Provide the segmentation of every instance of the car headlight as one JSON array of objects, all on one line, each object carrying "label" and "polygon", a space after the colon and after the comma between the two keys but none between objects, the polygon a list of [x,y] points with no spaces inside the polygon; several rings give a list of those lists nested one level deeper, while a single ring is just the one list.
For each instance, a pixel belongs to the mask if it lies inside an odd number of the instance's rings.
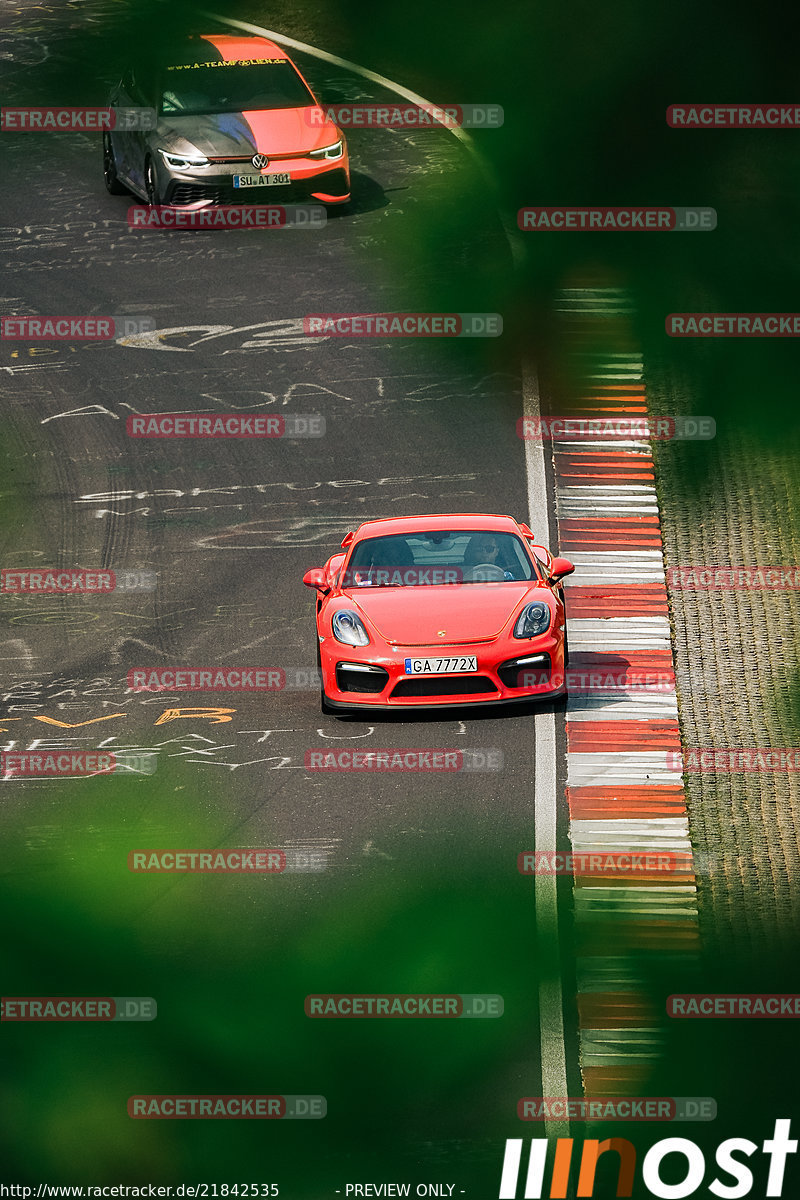
[{"label": "car headlight", "polygon": [[342,157],[344,152],[344,145],[342,140],[339,141],[329,146],[309,152],[309,157],[316,159],[321,159],[334,160]]},{"label": "car headlight", "polygon": [[339,610],[332,616],[332,629],[335,638],[345,644],[356,646],[369,644],[369,637],[363,623],[357,613],[351,610]]},{"label": "car headlight", "polygon": [[529,603],[521,612],[514,627],[514,638],[531,638],[544,632],[550,624],[550,611],[548,606],[541,601]]},{"label": "car headlight", "polygon": [[194,155],[181,155],[168,152],[162,149],[158,150],[167,166],[174,169],[189,169],[209,166],[210,162],[208,158],[200,154]]}]

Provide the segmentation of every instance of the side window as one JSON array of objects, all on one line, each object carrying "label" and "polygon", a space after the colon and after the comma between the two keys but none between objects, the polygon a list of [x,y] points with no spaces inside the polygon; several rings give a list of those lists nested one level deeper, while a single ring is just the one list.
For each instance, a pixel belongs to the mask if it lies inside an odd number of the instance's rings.
[{"label": "side window", "polygon": [[140,65],[135,70],[135,82],[137,91],[143,102],[150,106],[154,105],[157,78],[157,74],[152,65]]},{"label": "side window", "polygon": [[122,78],[122,86],[137,104],[152,106],[153,100],[152,94],[154,89],[155,78],[154,71],[149,67],[141,65],[126,68]]}]

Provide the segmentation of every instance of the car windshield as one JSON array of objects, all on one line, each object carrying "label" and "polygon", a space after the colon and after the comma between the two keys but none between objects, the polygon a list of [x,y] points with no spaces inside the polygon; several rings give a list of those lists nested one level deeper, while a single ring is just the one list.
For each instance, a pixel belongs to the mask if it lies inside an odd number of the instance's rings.
[{"label": "car windshield", "polygon": [[365,539],[354,546],[343,574],[341,587],[411,586],[529,581],[536,578],[536,572],[520,539],[515,534],[482,530],[443,530],[423,533]]},{"label": "car windshield", "polygon": [[160,111],[165,114],[199,115],[269,109],[281,109],[316,106],[315,99],[291,62],[285,58],[254,65],[222,62],[200,63],[167,67],[163,75]]}]

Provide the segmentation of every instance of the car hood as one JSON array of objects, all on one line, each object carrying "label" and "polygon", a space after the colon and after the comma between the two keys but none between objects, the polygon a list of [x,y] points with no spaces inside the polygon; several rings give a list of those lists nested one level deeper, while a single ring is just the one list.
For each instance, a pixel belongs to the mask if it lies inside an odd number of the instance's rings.
[{"label": "car hood", "polygon": [[187,153],[191,147],[209,157],[233,157],[258,153],[269,155],[302,155],[337,141],[341,135],[330,119],[319,125],[311,123],[311,114],[318,110],[309,107],[200,115],[161,115],[156,132],[160,147],[174,153]]},{"label": "car hood", "polygon": [[467,584],[455,585],[348,589],[344,593],[364,615],[384,640],[394,645],[413,646],[441,646],[493,640],[497,636],[526,597],[544,598],[544,589],[537,585],[507,582],[495,584]]}]

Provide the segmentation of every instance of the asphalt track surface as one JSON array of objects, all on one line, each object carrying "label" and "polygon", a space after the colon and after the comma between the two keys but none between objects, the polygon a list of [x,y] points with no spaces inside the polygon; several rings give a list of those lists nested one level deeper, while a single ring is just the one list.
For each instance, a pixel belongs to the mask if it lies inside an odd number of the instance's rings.
[{"label": "asphalt track surface", "polygon": [[[322,719],[314,685],[265,695],[170,694],[171,698],[127,694],[125,676],[132,667],[187,666],[265,667],[310,673],[314,670],[313,596],[301,584],[303,573],[335,552],[343,535],[364,520],[393,515],[463,511],[527,514],[524,450],[514,428],[521,410],[521,378],[511,371],[476,369],[459,349],[419,340],[306,338],[301,325],[306,312],[408,311],[415,283],[394,278],[395,264],[380,261],[386,228],[450,192],[456,172],[466,187],[479,185],[467,154],[446,132],[400,135],[368,131],[353,136],[357,195],[353,213],[333,215],[320,231],[131,232],[124,223],[129,197],[107,197],[98,174],[98,139],[82,135],[47,139],[41,190],[28,170],[32,136],[5,148],[13,184],[6,214],[6,312],[41,313],[42,295],[54,313],[121,313],[154,317],[158,335],[129,339],[129,344],[5,343],[3,357],[8,473],[5,484],[7,512],[22,519],[4,530],[7,565],[146,569],[159,575],[156,593],[88,597],[6,597],[5,668],[27,704],[71,723],[125,710],[124,739],[111,719],[103,742],[111,749],[152,746],[152,721],[165,707],[226,705],[237,709],[230,729],[203,723],[202,733],[226,745],[193,760],[197,787],[211,774],[223,777],[230,802],[243,814],[254,789],[284,794],[286,811],[272,835],[338,838],[351,851],[382,836],[380,812],[393,823],[485,812],[503,793],[503,814],[530,812],[534,715],[465,710],[352,720]],[[316,781],[302,769],[304,750],[340,738],[392,747],[494,747],[504,752],[503,773],[449,784],[418,778],[410,797],[404,781],[364,779]],[[129,439],[124,424],[130,414],[202,412],[323,416],[324,437],[268,440]],[[458,292],[460,270],[471,271],[465,228],[430,266]],[[489,211],[481,237],[501,259],[509,254],[499,223]],[[262,799],[239,832],[258,839]],[[425,158],[436,154],[439,177],[425,175]],[[85,736],[84,748],[98,744],[93,727]],[[325,794],[324,819],[311,800]],[[15,189],[13,170],[29,177]]]},{"label": "asphalt track surface", "polygon": [[[0,349],[5,453],[2,536],[3,566],[147,569],[159,577],[154,593],[76,597],[5,597],[2,641],[4,749],[59,748],[157,751],[156,774],[126,779],[125,804],[98,821],[98,795],[83,782],[18,780],[5,784],[2,822],[12,870],[32,874],[94,846],[126,853],[132,846],[163,846],[169,823],[166,795],[183,790],[203,819],[208,845],[277,846],[314,854],[323,871],[303,874],[301,902],[311,913],[321,900],[320,876],[369,877],[390,891],[430,844],[465,847],[504,872],[533,841],[534,729],[548,705],[518,713],[476,708],[341,720],[322,716],[313,685],[264,694],[131,694],[125,675],[132,667],[257,667],[310,673],[315,667],[313,596],[300,583],[304,571],[323,562],[361,521],[393,515],[461,511],[509,513],[528,520],[525,451],[514,430],[523,405],[521,371],[472,341],[305,338],[301,318],[315,312],[415,311],[432,278],[460,312],[459,296],[483,294],[482,311],[499,312],[511,251],[492,204],[459,221],[452,197],[485,185],[465,148],[445,132],[364,132],[349,134],[354,183],[353,208],[331,215],[323,231],[131,232],[125,222],[130,199],[105,194],[97,135],[5,137],[6,196],[1,234],[5,271],[3,314],[122,314],[154,318],[159,335],[127,343],[4,343]],[[129,414],[200,412],[323,416],[325,436],[290,440],[136,440],[125,435]],[[307,750],[349,747],[499,750],[502,770],[468,775],[316,773],[304,769]],[[295,57],[317,94],[359,99],[386,98],[361,80],[299,53]],[[536,994],[528,979],[528,1058],[518,1063],[517,1095],[539,1091]],[[427,236],[432,220],[438,229],[422,277],[405,272],[402,240]],[[256,906],[266,881],[213,880],[220,911],[247,887]],[[199,712],[163,720],[167,709],[234,709],[222,724]],[[175,881],[161,877],[148,903],[167,903]],[[128,892],[119,922],[135,920],[142,902]],[[535,957],[533,912],[528,908],[530,941],[519,957]],[[556,709],[557,746],[563,750],[563,714]],[[116,781],[89,781],[112,796]]]}]

